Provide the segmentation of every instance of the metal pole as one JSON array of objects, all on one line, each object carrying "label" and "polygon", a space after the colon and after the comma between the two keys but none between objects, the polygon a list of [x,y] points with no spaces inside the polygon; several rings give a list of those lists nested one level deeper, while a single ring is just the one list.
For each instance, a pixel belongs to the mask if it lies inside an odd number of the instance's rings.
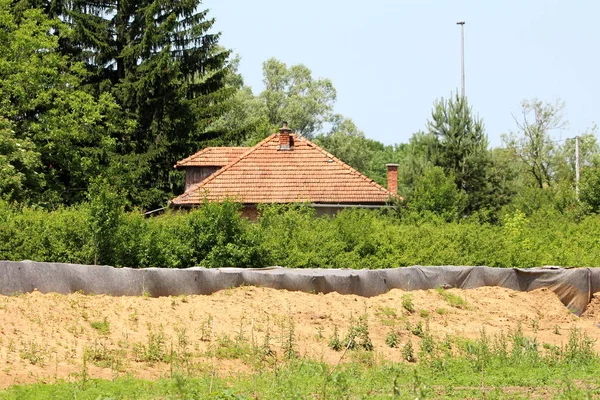
[{"label": "metal pole", "polygon": [[575,180],[576,178],[576,196],[578,200],[579,198],[579,193],[580,171],[580,155],[579,142],[579,138],[577,135],[575,138],[575,151],[576,175]]},{"label": "metal pole", "polygon": [[464,52],[465,54],[464,45],[465,40],[464,37],[464,29],[465,21],[458,21],[457,24],[461,26],[461,84],[462,84],[461,88],[461,92],[462,98],[465,98],[465,63]]}]

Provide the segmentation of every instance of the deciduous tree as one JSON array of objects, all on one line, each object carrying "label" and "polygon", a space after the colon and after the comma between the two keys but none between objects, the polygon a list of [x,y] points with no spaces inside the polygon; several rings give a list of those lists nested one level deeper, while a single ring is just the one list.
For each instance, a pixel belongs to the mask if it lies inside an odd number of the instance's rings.
[{"label": "deciduous tree", "polygon": [[514,118],[518,128],[518,134],[513,132],[502,137],[506,147],[512,148],[527,168],[537,187],[542,188],[553,184],[555,172],[552,167],[552,162],[557,148],[550,135],[551,131],[567,127],[563,117],[564,102],[560,101],[553,103],[545,103],[536,99],[531,100],[524,100],[521,104],[521,116]]},{"label": "deciduous tree", "polygon": [[214,20],[208,17],[208,11],[200,9],[200,0],[179,1],[175,0],[75,0],[71,1],[21,0],[21,9],[25,3],[43,6],[49,15],[58,17],[70,27],[71,34],[61,37],[60,51],[74,60],[83,62],[90,74],[82,82],[95,97],[106,93],[115,97],[122,111],[120,119],[127,129],[112,132],[117,152],[123,158],[111,164],[111,174],[120,186],[126,187],[135,204],[147,207],[163,205],[172,196],[176,183],[180,182],[172,168],[175,161],[197,150],[203,143],[222,136],[224,131],[211,129],[211,123],[225,111],[226,101],[235,90],[226,85],[228,52],[218,46],[219,33],[210,33]]},{"label": "deciduous tree", "polygon": [[336,91],[329,79],[313,79],[310,69],[301,64],[292,66],[288,68],[286,64],[273,58],[263,62],[263,82],[266,88],[260,95],[266,105],[269,122],[273,125],[279,124],[284,120],[288,121],[290,126],[299,133],[310,138],[315,136],[332,115],[333,105],[336,99]]},{"label": "deciduous tree", "polygon": [[123,132],[117,117],[118,106],[110,92],[96,97],[80,88],[80,84],[88,75],[81,63],[74,62],[58,52],[60,38],[69,33],[68,28],[59,21],[50,19],[39,9],[24,9],[18,15],[8,0],[0,0],[0,117],[2,121],[2,135],[4,164],[12,167],[2,169],[7,174],[14,174],[11,179],[11,199],[25,199],[29,202],[70,203],[83,199],[90,178],[104,170],[115,147],[112,136],[116,132]]}]

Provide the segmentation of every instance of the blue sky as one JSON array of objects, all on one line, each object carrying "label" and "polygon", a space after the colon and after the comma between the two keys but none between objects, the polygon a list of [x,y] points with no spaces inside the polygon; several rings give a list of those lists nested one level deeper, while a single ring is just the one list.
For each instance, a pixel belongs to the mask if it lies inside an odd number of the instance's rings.
[{"label": "blue sky", "polygon": [[552,134],[557,140],[580,134],[600,119],[600,0],[536,0],[470,1],[398,0],[344,1],[204,0],[203,7],[210,9],[210,16],[216,18],[215,29],[223,33],[220,43],[241,56],[240,72],[257,95],[262,89],[262,62],[272,56],[290,65],[302,63],[313,71],[313,76],[331,79],[338,93],[335,111],[353,119],[366,136],[389,144],[406,142],[413,133],[425,127],[435,99],[448,96],[460,87],[460,30],[455,21],[465,20],[466,93],[474,111],[482,117],[492,146],[500,145],[500,135],[516,128],[512,115],[519,113],[521,100],[535,98],[550,102],[561,99],[566,103],[565,118],[568,122],[567,128]]}]

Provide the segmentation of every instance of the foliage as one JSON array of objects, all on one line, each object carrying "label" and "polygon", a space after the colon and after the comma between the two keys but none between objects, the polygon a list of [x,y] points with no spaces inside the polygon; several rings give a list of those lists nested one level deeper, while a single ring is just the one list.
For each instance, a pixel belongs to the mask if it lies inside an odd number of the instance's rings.
[{"label": "foliage", "polygon": [[103,335],[108,335],[110,332],[110,323],[105,317],[104,320],[100,321],[91,321],[90,323],[91,327]]},{"label": "foliage", "polygon": [[[123,355],[97,345],[87,349],[79,380],[12,386],[0,392],[0,399],[76,398],[80,399],[119,398],[151,399],[158,398],[307,398],[319,393],[319,398],[393,398],[410,399],[427,397],[455,399],[480,397],[483,390],[486,398],[526,398],[537,394],[561,398],[584,398],[598,395],[600,358],[594,349],[594,341],[577,329],[571,329],[567,344],[561,347],[539,343],[537,338],[525,336],[520,326],[506,333],[490,336],[483,329],[477,338],[447,337],[439,341],[425,329],[421,336],[419,357],[415,359],[413,343],[410,339],[402,346],[399,335],[387,335],[386,344],[392,348],[401,346],[402,362],[390,363],[380,357],[379,363],[373,363],[373,353],[367,348],[352,352],[348,358],[359,361],[339,363],[333,366],[306,358],[286,358],[284,354],[270,356],[280,361],[268,368],[261,360],[265,356],[256,350],[260,347],[240,339],[233,340],[226,336],[218,339],[210,352],[219,359],[239,359],[248,364],[259,362],[252,372],[220,377],[212,367],[186,369],[185,373],[178,369],[187,359],[185,342],[170,352],[162,326],[156,327],[149,326],[147,343],[134,343],[131,349],[136,362],[171,363],[171,379],[162,378],[156,381],[146,381],[127,376],[111,380],[89,379],[85,363],[88,358],[99,365],[109,362],[116,370]],[[43,365],[49,354],[33,342],[25,342],[19,355],[33,364]]]},{"label": "foliage", "polygon": [[581,179],[580,198],[583,204],[585,204],[590,211],[596,213],[600,213],[600,163],[587,168],[582,171]]},{"label": "foliage", "polygon": [[430,160],[434,165],[442,167],[446,173],[453,176],[458,189],[468,195],[465,207],[466,212],[470,213],[494,204],[493,189],[488,178],[490,161],[487,138],[482,120],[472,115],[472,110],[469,106],[466,99],[457,94],[447,101],[442,98],[434,104],[431,120],[427,124],[429,133],[436,138],[430,153]]},{"label": "foliage", "polygon": [[288,68],[286,64],[273,58],[263,62],[263,82],[266,89],[259,95],[266,106],[268,119],[271,124],[276,126],[285,120],[298,132],[307,137],[311,137],[319,131],[332,114],[333,104],[336,99],[336,91],[329,79],[313,79],[310,69],[301,64],[292,66]]},{"label": "foliage", "polygon": [[419,131],[411,136],[408,143],[403,147],[402,152],[404,156],[401,163],[399,161],[399,192],[409,199],[411,195],[417,180],[423,175],[425,171],[433,166],[433,154],[436,147],[437,138],[432,134]]},{"label": "foliage", "polygon": [[118,235],[117,235],[123,212],[123,206],[122,198],[114,187],[110,186],[106,179],[98,178],[90,186],[88,193],[89,202],[90,224],[93,235],[93,240],[95,251],[94,263],[97,264],[115,265],[117,260],[113,249],[117,247]]},{"label": "foliage", "polygon": [[[271,206],[261,208],[262,215],[255,224],[239,216],[239,203],[208,204],[189,213],[169,212],[161,216],[146,218],[138,211],[124,213],[118,197],[109,187],[100,184],[91,203],[52,211],[18,206],[0,201],[0,259],[80,263],[109,262],[116,266],[143,267],[188,267],[196,265],[250,267],[273,265],[302,268],[387,268],[412,265],[486,265],[494,267],[530,267],[546,265],[581,266],[600,266],[600,259],[596,250],[600,233],[600,215],[564,214],[553,208],[544,207],[528,215],[518,210],[504,213],[500,224],[494,225],[469,218],[456,222],[445,222],[439,219],[400,219],[393,213],[348,208],[333,217],[316,215],[315,210],[305,205]],[[113,201],[117,209],[107,208]]]},{"label": "foliage", "polygon": [[407,201],[407,207],[411,213],[415,213],[421,218],[427,218],[429,214],[438,217],[445,221],[449,222],[457,220],[463,208],[464,200],[464,193],[458,190],[451,175],[447,177],[441,167],[431,167],[426,170],[420,179],[415,183],[412,195]]},{"label": "foliage", "polygon": [[41,166],[40,155],[35,149],[35,145],[29,139],[17,139],[11,122],[0,117],[0,196],[6,200],[11,201],[26,201],[26,195],[33,189],[40,189],[43,182],[42,178],[38,172]]},{"label": "foliage", "polygon": [[111,133],[117,131],[122,121],[117,122],[118,106],[109,92],[96,97],[81,89],[81,83],[89,76],[81,63],[73,62],[58,52],[61,41],[67,40],[70,32],[65,25],[56,19],[49,19],[40,9],[25,9],[18,17],[10,1],[2,0],[0,11],[0,96],[0,163],[2,170],[0,177],[6,190],[5,195],[14,200],[20,200],[30,204],[48,202],[54,206],[83,200],[89,180],[104,170],[115,148]]},{"label": "foliage", "polygon": [[[59,171],[73,173],[79,165],[89,168],[82,171],[83,179],[98,175],[94,162],[109,167],[107,172],[137,206],[156,208],[168,200],[181,182],[181,177],[172,170],[173,162],[195,151],[203,143],[224,136],[224,132],[211,128],[211,124],[229,105],[225,102],[236,90],[225,81],[229,78],[228,52],[217,45],[219,34],[210,32],[214,21],[200,7],[200,0],[181,2],[151,0],[137,1],[90,1],[54,2],[22,0],[15,2],[15,14],[25,9],[23,16],[34,11],[39,17],[42,13],[29,7],[40,7],[51,21],[49,26],[39,25],[37,29],[52,46],[43,45],[48,51],[37,52],[57,64],[47,71],[54,71],[55,79],[63,82],[78,95],[69,97],[40,96],[45,102],[53,100],[59,112],[51,115],[49,121],[66,124],[66,129],[55,128],[44,123],[39,126],[45,134],[62,146],[49,153],[60,157],[59,161],[72,162]],[[83,144],[85,151],[79,154],[69,150],[72,145],[68,140]],[[76,68],[77,76],[57,72]],[[85,180],[78,187],[87,189]],[[65,115],[63,110],[73,110]],[[76,130],[80,136],[71,135]]]},{"label": "foliage", "polygon": [[513,133],[504,137],[505,144],[514,151],[526,166],[536,185],[540,188],[551,185],[554,181],[554,172],[552,162],[556,151],[556,147],[550,136],[550,131],[564,128],[566,124],[563,119],[564,103],[559,101],[553,104],[547,103],[536,99],[529,101],[525,100],[521,103],[522,111],[522,117],[515,120],[519,129],[520,137]]}]

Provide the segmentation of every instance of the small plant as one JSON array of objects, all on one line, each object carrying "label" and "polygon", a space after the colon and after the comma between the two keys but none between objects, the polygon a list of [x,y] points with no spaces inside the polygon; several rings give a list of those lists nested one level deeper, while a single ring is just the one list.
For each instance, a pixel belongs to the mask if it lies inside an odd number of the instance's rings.
[{"label": "small plant", "polygon": [[444,315],[447,314],[447,310],[444,308],[437,308],[436,311],[436,313],[440,315]]},{"label": "small plant", "polygon": [[99,344],[96,341],[93,346],[86,347],[84,350],[84,355],[85,359],[91,361],[95,365],[100,367],[109,368],[115,371],[123,371],[123,360],[125,356],[125,352],[122,350],[114,350],[106,348],[106,343]]},{"label": "small plant", "polygon": [[238,342],[245,342],[246,340],[246,338],[244,334],[244,317],[242,317],[240,321],[239,331],[235,337],[235,340]]},{"label": "small plant", "polygon": [[538,343],[536,338],[529,338],[524,336],[520,322],[519,322],[515,331],[510,334],[509,337],[512,343],[511,358],[516,361],[521,362],[524,360],[537,361],[539,357]]},{"label": "small plant", "polygon": [[428,310],[423,309],[421,310],[420,311],[420,316],[423,318],[428,318],[430,314]]},{"label": "small plant", "polygon": [[329,341],[329,346],[332,350],[337,351],[341,351],[343,347],[339,337],[338,328],[336,324],[334,327],[334,331]]},{"label": "small plant", "polygon": [[201,332],[201,335],[200,340],[206,342],[211,340],[212,334],[213,317],[210,315],[208,315],[205,321],[203,321],[200,328]]},{"label": "small plant", "polygon": [[136,342],[133,346],[134,359],[137,361],[152,362],[158,362],[165,361],[167,358],[166,348],[164,334],[161,326],[160,329],[155,331],[149,323],[148,326],[148,339],[147,346]]},{"label": "small plant", "polygon": [[402,297],[402,305],[405,310],[410,313],[413,313],[415,310],[413,302],[412,295],[408,294],[404,294]]},{"label": "small plant", "polygon": [[597,357],[594,348],[595,340],[590,338],[586,333],[577,328],[574,328],[570,331],[568,343],[567,343],[564,356],[566,361],[572,364],[581,364],[585,365],[591,363]]},{"label": "small plant", "polygon": [[285,339],[283,345],[284,358],[289,359],[295,359],[297,356],[296,352],[294,348],[295,342],[295,325],[293,320],[290,313],[289,315]]},{"label": "small plant", "polygon": [[263,343],[260,347],[259,352],[264,362],[264,358],[269,357],[271,357],[275,355],[275,353],[271,348],[270,340],[271,338],[270,332],[267,330],[264,337]]},{"label": "small plant", "polygon": [[317,330],[316,339],[319,340],[323,340],[324,338],[323,332],[324,330],[322,326],[317,326]]},{"label": "small plant", "polygon": [[434,352],[435,348],[435,342],[433,336],[429,333],[424,333],[420,345],[421,351],[423,354],[427,354],[430,355]]},{"label": "small plant", "polygon": [[422,338],[424,334],[423,326],[421,321],[420,321],[413,327],[412,327],[409,325],[407,325],[407,329],[414,335],[418,337]]},{"label": "small plant", "polygon": [[554,328],[553,333],[556,335],[560,335],[561,333],[560,334],[560,329],[558,325],[554,325]]},{"label": "small plant", "polygon": [[539,320],[535,319],[532,319],[531,324],[531,325],[533,332],[537,334],[537,333],[539,329]]},{"label": "small plant", "polygon": [[90,322],[91,327],[103,335],[107,335],[110,334],[110,324],[107,319],[106,317],[101,321],[94,321]]},{"label": "small plant", "polygon": [[389,307],[379,307],[376,313],[377,316],[381,318],[381,323],[388,326],[393,326],[397,317],[396,311],[393,308]]},{"label": "small plant", "polygon": [[155,362],[164,361],[166,354],[164,334],[162,328],[157,331],[150,329],[148,336],[148,345],[146,355],[146,360],[151,362]]},{"label": "small plant", "polygon": [[29,361],[32,365],[43,365],[44,362],[47,356],[47,351],[40,346],[36,343],[32,341],[28,341],[24,343],[23,347],[20,352],[21,359],[25,359]]},{"label": "small plant", "polygon": [[379,316],[390,318],[392,318],[392,319],[397,317],[396,311],[393,308],[389,307],[383,307],[379,306],[376,314]]},{"label": "small plant", "polygon": [[403,348],[402,351],[402,355],[403,359],[411,363],[416,362],[416,360],[414,356],[414,351],[413,346],[411,341],[409,340]]},{"label": "small plant", "polygon": [[391,348],[396,348],[399,346],[400,342],[400,337],[397,331],[393,330],[391,330],[386,336],[385,341],[386,345]]},{"label": "small plant", "polygon": [[189,342],[185,326],[180,328],[175,328],[175,332],[177,336],[177,352],[184,362],[192,355],[188,350]]},{"label": "small plant", "polygon": [[351,350],[354,350],[359,348],[368,351],[373,351],[373,345],[369,335],[369,330],[367,320],[367,315],[365,314],[359,317],[358,322],[353,322],[343,342],[344,346]]},{"label": "small plant", "polygon": [[438,293],[453,307],[461,309],[468,309],[469,307],[467,301],[462,297],[447,291],[443,287],[437,289]]},{"label": "small plant", "polygon": [[252,350],[248,344],[237,341],[231,339],[227,336],[224,336],[217,339],[215,351],[215,356],[220,359],[243,359],[248,358],[252,354]]}]

